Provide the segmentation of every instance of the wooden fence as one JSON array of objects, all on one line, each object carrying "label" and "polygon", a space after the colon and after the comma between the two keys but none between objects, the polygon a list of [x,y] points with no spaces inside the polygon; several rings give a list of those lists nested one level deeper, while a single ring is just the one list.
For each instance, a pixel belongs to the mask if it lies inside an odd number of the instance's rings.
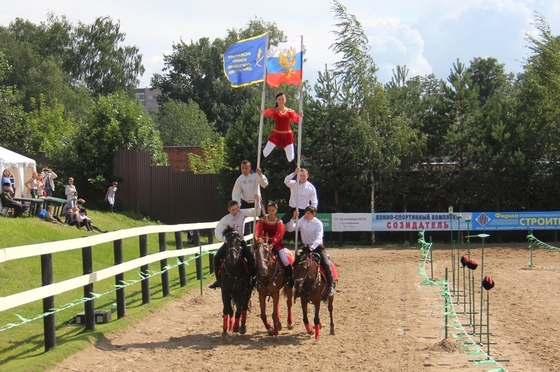
[{"label": "wooden fence", "polygon": [[[124,316],[126,307],[125,291],[122,285],[125,272],[139,268],[142,274],[142,304],[150,302],[150,291],[148,269],[149,264],[159,262],[162,270],[162,291],[164,296],[169,295],[169,282],[167,276],[167,259],[176,257],[182,263],[185,256],[199,255],[197,261],[197,279],[202,281],[202,255],[218,249],[222,243],[213,243],[213,233],[218,222],[175,225],[159,225],[135,228],[75,239],[0,249],[0,264],[13,260],[32,257],[41,257],[41,270],[42,286],[0,298],[0,312],[36,301],[43,300],[43,311],[50,314],[43,316],[45,348],[46,352],[56,345],[56,335],[55,312],[50,311],[55,308],[54,296],[83,286],[84,298],[88,299],[84,304],[86,330],[95,330],[94,283],[111,277],[115,277],[117,312],[118,319]],[[53,283],[53,253],[82,249],[82,259],[83,275],[59,282]],[[92,250],[98,245],[112,242],[114,247],[114,265],[97,271],[93,271]],[[139,258],[123,262],[122,239],[139,237]],[[209,244],[192,248],[183,248],[182,235],[186,231],[194,231],[199,243],[201,232],[209,234]],[[158,234],[159,252],[148,255],[147,242],[147,234]],[[174,233],[176,250],[166,250],[166,233]],[[184,264],[178,265],[180,285],[183,286],[187,284]],[[210,255],[209,264],[212,273],[212,255]],[[252,240],[252,234],[244,238]]]},{"label": "wooden fence", "polygon": [[219,176],[214,174],[195,174],[191,172],[174,172],[171,166],[151,166],[150,153],[134,150],[115,151],[114,158],[114,175],[122,180],[119,184],[118,199],[126,209],[134,210],[161,222],[168,224],[192,223],[202,221],[217,221],[227,213],[227,206],[218,201],[218,182]]}]

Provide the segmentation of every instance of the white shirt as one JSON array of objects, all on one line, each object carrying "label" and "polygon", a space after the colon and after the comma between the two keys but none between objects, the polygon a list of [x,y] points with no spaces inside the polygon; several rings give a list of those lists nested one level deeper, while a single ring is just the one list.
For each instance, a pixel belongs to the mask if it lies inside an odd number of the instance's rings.
[{"label": "white shirt", "polygon": [[237,200],[241,205],[241,201],[244,200],[247,202],[254,202],[255,194],[261,195],[260,187],[266,188],[268,185],[268,181],[265,175],[263,174],[260,175],[256,173],[250,173],[246,176],[242,174],[236,179],[232,192],[232,200]]},{"label": "white shirt", "polygon": [[[309,182],[301,183],[297,184],[297,182],[293,179],[296,173],[291,173],[285,178],[284,182],[286,186],[290,188],[290,193],[289,206],[292,208],[304,209],[308,206],[311,205],[317,208],[318,206],[318,200],[316,190],[314,186]],[[298,192],[297,203],[296,200],[296,187]]]},{"label": "white shirt", "polygon": [[225,242],[226,240],[225,236],[223,235],[223,231],[229,226],[233,227],[239,231],[241,235],[243,235],[246,215],[244,214],[243,210],[239,210],[239,211],[235,217],[230,213],[226,215],[220,220],[215,229],[215,236],[219,241]]},{"label": "white shirt", "polygon": [[[310,246],[314,249],[323,244],[323,225],[321,221],[315,217],[310,220],[305,219],[305,217],[301,217],[297,223],[301,234],[301,241],[306,245]],[[296,224],[294,219],[291,219],[287,226],[288,231],[293,232],[296,228]]]}]

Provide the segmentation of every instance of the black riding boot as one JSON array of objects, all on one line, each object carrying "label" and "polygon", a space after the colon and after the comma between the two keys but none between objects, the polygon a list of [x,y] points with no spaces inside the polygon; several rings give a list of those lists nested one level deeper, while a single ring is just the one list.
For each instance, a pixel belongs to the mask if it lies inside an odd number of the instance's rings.
[{"label": "black riding boot", "polygon": [[289,288],[293,288],[294,284],[294,280],[293,269],[291,265],[286,265],[288,266],[285,266],[287,281]]},{"label": "black riding boot", "polygon": [[245,241],[242,241],[241,244],[243,250],[243,254],[247,262],[249,278],[248,287],[252,290],[255,286],[257,281],[256,274],[254,258],[253,254],[249,247],[247,245]]},{"label": "black riding boot", "polygon": [[324,270],[327,277],[328,288],[328,296],[331,297],[335,295],[336,293],[334,286],[333,280],[333,276],[332,271],[330,267],[330,262],[326,252],[324,249],[321,249],[321,265]]},{"label": "black riding boot", "polygon": [[220,287],[219,278],[220,265],[224,255],[226,251],[226,247],[225,242],[223,246],[219,248],[214,257],[214,271],[216,279],[216,281],[209,286],[209,288],[214,289],[215,289]]}]

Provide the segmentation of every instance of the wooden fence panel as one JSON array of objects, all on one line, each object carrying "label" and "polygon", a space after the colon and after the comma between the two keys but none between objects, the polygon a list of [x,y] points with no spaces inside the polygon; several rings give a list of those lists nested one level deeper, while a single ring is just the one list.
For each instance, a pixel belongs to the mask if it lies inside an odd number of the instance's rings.
[{"label": "wooden fence panel", "polygon": [[125,208],[139,212],[167,224],[174,224],[213,221],[219,220],[227,211],[226,206],[219,203],[218,198],[218,175],[196,174],[192,172],[174,172],[170,166],[151,166],[149,153],[135,150],[117,151],[114,156],[114,175],[120,178],[118,198]]}]

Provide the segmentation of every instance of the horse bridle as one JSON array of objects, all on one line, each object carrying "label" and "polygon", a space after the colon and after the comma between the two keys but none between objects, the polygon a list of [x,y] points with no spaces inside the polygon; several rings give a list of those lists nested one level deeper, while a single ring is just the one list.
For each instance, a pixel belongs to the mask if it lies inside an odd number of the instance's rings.
[{"label": "horse bridle", "polygon": [[[226,235],[226,240],[228,247],[228,249],[226,253],[226,258],[228,256],[230,251],[235,251],[239,257],[241,254],[241,237],[238,231],[232,231],[227,234]],[[226,265],[223,266],[224,271],[227,275],[229,277],[233,279],[239,280],[243,278],[248,274],[244,273],[244,275],[240,277],[235,276],[230,273]],[[239,240],[239,244],[233,244],[235,243],[230,244],[230,235],[234,235]]]},{"label": "horse bridle", "polygon": [[[266,251],[266,254],[267,258],[265,258],[263,254],[258,262],[264,262],[267,269],[270,263],[270,258],[272,254],[272,244],[268,244],[263,242],[257,244],[263,247],[263,251]],[[278,260],[276,260],[274,271],[272,275],[268,281],[270,282],[274,282],[276,277],[278,273],[279,266],[278,264]],[[257,277],[258,284],[262,284],[266,289],[266,286],[264,282],[259,279],[260,274],[259,276],[258,274]]]},{"label": "horse bridle", "polygon": [[[295,283],[300,283],[301,287],[307,279],[313,279],[310,269],[312,264],[314,264],[312,257],[313,252],[307,246],[306,248],[307,252],[303,252],[299,254],[299,261],[296,263],[300,266],[306,265],[306,275],[301,278],[294,279]],[[317,271],[317,275],[315,276],[313,286],[307,291],[309,292],[313,291],[321,282],[321,276],[320,271],[318,266]],[[307,258],[302,257],[307,254]]]}]

